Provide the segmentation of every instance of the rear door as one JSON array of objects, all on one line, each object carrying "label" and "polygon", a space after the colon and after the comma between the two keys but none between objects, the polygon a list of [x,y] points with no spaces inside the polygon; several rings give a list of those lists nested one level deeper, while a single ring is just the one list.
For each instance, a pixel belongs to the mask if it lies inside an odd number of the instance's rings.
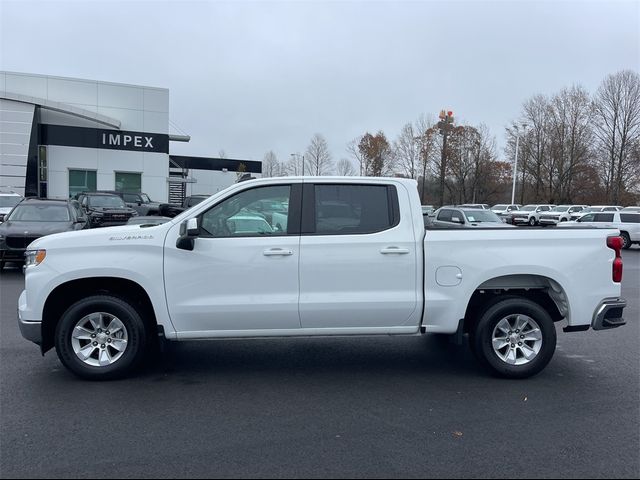
[{"label": "rear door", "polygon": [[300,317],[302,328],[323,328],[330,329],[391,327],[418,324],[415,315],[418,303],[417,264],[416,240],[411,215],[400,216],[399,202],[403,202],[409,212],[409,199],[407,190],[400,185],[372,184],[317,183],[304,185],[303,196],[302,231],[300,249]]}]

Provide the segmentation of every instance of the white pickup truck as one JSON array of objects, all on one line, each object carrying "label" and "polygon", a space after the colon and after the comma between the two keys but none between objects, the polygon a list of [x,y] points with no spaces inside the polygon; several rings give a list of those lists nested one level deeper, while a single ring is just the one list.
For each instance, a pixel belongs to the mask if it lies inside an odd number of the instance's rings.
[{"label": "white pickup truck", "polygon": [[[550,362],[556,347],[556,322],[561,322],[567,332],[610,329],[623,325],[621,238],[618,230],[588,229],[529,230],[513,229],[425,229],[415,181],[401,179],[316,177],[264,179],[239,183],[213,196],[163,225],[124,226],[53,235],[32,242],[26,257],[25,286],[17,307],[22,336],[40,345],[43,354],[55,346],[62,364],[83,378],[108,379],[129,373],[159,338],[174,341],[229,338],[447,334],[459,341],[469,333],[471,347],[482,363],[499,376],[522,379],[538,373]],[[284,210],[289,216],[284,229],[280,220]],[[239,218],[259,219],[254,222],[238,222]]]}]

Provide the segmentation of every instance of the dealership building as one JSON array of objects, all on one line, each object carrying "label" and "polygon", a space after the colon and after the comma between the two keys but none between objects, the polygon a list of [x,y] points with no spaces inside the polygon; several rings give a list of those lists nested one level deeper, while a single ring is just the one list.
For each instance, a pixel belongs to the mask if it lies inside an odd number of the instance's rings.
[{"label": "dealership building", "polygon": [[171,155],[171,143],[189,141],[189,136],[173,134],[169,131],[169,89],[0,71],[0,191],[13,191],[22,195],[46,198],[66,198],[86,190],[111,190],[145,192],[155,201],[179,203],[185,196],[196,194],[212,194],[236,182],[239,170],[259,177],[262,163],[255,161]]}]

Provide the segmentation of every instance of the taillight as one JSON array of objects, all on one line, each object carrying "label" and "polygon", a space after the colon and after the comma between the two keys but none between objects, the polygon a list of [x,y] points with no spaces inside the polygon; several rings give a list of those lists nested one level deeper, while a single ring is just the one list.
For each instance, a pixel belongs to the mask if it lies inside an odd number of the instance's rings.
[{"label": "taillight", "polygon": [[616,257],[613,262],[612,273],[613,281],[619,284],[622,280],[623,272],[623,263],[621,255],[621,251],[624,243],[622,237],[618,236],[612,236],[607,238],[607,246],[615,251]]}]

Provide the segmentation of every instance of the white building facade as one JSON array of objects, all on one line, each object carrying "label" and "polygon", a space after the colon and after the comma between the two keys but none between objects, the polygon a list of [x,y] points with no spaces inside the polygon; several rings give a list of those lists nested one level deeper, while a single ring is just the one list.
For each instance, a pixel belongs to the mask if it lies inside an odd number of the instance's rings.
[{"label": "white building facade", "polygon": [[145,192],[155,201],[180,201],[180,197],[193,193],[212,193],[235,182],[239,163],[244,163],[248,171],[258,174],[261,170],[260,162],[194,157],[178,157],[189,161],[175,162],[170,160],[169,149],[170,141],[188,141],[188,136],[169,136],[169,89],[11,72],[0,72],[0,189],[13,191],[22,195],[49,198],[68,198],[81,191],[111,190]]}]

